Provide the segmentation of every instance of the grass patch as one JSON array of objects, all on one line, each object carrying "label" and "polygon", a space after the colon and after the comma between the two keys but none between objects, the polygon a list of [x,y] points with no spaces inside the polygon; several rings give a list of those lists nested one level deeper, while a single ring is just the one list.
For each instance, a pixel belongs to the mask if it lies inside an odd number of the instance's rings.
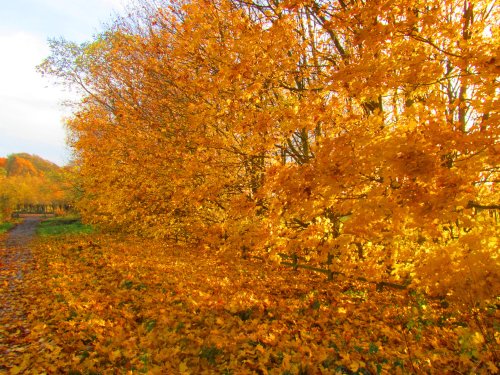
[{"label": "grass patch", "polygon": [[14,225],[15,224],[8,222],[4,222],[6,223],[0,223],[0,234],[4,233],[11,229]]},{"label": "grass patch", "polygon": [[36,232],[41,236],[52,236],[72,234],[88,234],[94,232],[94,228],[90,225],[82,224],[80,218],[73,216],[67,216],[63,217],[57,217],[48,219],[41,222]]}]

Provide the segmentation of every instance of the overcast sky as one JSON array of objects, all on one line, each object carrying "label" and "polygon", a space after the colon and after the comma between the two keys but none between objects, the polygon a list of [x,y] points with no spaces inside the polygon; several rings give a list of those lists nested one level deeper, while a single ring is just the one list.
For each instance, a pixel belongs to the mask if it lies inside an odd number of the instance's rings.
[{"label": "overcast sky", "polygon": [[102,25],[111,20],[114,13],[122,11],[128,0],[0,0],[0,157],[4,157],[12,153],[25,152],[38,155],[62,166],[69,161],[70,152],[65,144],[65,134],[63,117],[69,115],[69,110],[61,104],[65,99],[74,98],[74,94],[65,91],[60,87],[56,87],[46,78],[42,78],[34,69],[49,53],[47,39],[63,37],[68,40],[79,42],[90,40],[92,36],[102,30]]}]

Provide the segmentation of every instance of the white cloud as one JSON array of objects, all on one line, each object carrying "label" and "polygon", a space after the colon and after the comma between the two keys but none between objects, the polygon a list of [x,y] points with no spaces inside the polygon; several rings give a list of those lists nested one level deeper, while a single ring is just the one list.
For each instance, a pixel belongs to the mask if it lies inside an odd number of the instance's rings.
[{"label": "white cloud", "polygon": [[[31,147],[39,143],[41,148],[53,147],[57,160],[52,160],[60,163],[64,162],[65,147],[65,134],[61,119],[65,113],[60,103],[71,96],[58,88],[51,86],[36,72],[35,67],[48,55],[49,51],[45,41],[35,35],[24,33],[0,34],[0,50],[2,50],[3,57],[0,62],[0,148],[9,152],[23,152],[36,153],[37,150],[26,150],[27,144]],[[55,157],[50,155],[39,155],[43,157]]]},{"label": "white cloud", "polygon": [[0,157],[15,152],[26,152],[39,155],[57,163],[62,164],[68,161],[68,152],[65,143],[65,133],[62,118],[69,115],[69,111],[64,109],[60,103],[66,100],[75,98],[74,94],[62,91],[62,87],[54,87],[47,78],[42,78],[35,68],[50,53],[47,41],[48,37],[61,37],[78,42],[91,40],[93,34],[102,31],[102,25],[112,20],[114,12],[123,12],[130,0],[26,0],[26,2],[11,2],[4,15],[0,15],[0,50],[2,54],[0,61]]}]

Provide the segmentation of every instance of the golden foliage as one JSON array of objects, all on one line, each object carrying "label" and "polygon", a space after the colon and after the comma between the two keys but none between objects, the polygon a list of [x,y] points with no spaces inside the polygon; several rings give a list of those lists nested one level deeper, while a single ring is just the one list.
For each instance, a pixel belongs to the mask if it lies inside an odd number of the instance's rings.
[{"label": "golden foliage", "polygon": [[9,220],[12,212],[22,207],[41,205],[63,207],[71,203],[73,196],[69,168],[62,168],[52,163],[34,155],[24,154],[13,154],[6,158],[0,158],[0,220]]},{"label": "golden foliage", "polygon": [[40,69],[83,87],[85,95],[79,111],[68,122],[85,192],[80,207],[86,219],[105,228],[134,232],[176,243],[198,244],[232,253],[276,259],[281,255],[306,257],[315,265],[325,263],[333,271],[379,281],[411,283],[433,294],[451,295],[483,302],[499,296],[500,265],[497,253],[499,144],[498,139],[498,8],[486,1],[414,1],[376,2],[312,1],[256,2],[191,0],[157,8],[145,6],[123,18],[92,42],[79,46],[62,41],[52,43],[53,52]]}]

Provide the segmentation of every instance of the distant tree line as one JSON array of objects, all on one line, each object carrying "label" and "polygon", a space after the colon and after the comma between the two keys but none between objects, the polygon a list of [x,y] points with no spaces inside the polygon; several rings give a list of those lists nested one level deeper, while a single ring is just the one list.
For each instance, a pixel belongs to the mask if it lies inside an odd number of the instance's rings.
[{"label": "distant tree line", "polygon": [[24,154],[12,154],[5,158],[0,158],[0,221],[8,220],[13,213],[55,213],[64,212],[70,209],[72,200],[72,189],[68,181],[68,170],[34,155]]}]

